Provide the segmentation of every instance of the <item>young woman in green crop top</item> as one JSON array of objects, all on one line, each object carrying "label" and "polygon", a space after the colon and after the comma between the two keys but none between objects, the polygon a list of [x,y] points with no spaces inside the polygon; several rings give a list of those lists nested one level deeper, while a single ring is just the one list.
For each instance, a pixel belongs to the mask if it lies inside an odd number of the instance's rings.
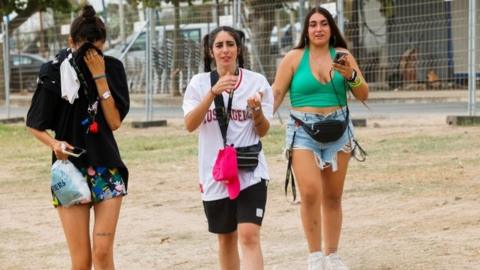
[{"label": "young woman in green crop top", "polygon": [[[328,119],[347,120],[349,125],[342,137],[336,141],[325,143],[320,143],[311,138],[306,132],[291,119],[287,125],[286,140],[287,148],[294,142],[291,150],[293,171],[298,185],[301,197],[301,217],[310,253],[308,260],[309,269],[348,269],[336,253],[340,237],[342,222],[342,209],[341,205],[344,182],[350,157],[355,146],[353,140],[353,126],[349,118],[345,117],[346,93],[349,88],[358,100],[365,101],[368,96],[368,86],[364,79],[355,59],[347,49],[346,43],[329,12],[325,8],[318,7],[312,9],[306,16],[299,45],[288,53],[279,65],[273,86],[274,96],[274,111],[278,109],[286,93],[290,89],[291,114],[307,123],[311,123]],[[347,53],[341,59],[340,63],[333,63],[334,55],[339,52]],[[291,135],[295,132],[295,138]]]}]

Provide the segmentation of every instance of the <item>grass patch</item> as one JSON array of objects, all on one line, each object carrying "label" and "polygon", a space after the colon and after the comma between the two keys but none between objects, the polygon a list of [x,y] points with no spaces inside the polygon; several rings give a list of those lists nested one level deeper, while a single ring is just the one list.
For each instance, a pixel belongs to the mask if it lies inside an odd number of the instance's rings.
[{"label": "grass patch", "polygon": [[[351,162],[350,174],[354,175],[355,179],[366,180],[373,179],[376,183],[360,188],[353,188],[354,192],[364,193],[379,192],[396,192],[401,191],[405,193],[420,192],[430,188],[441,188],[445,186],[444,180],[451,181],[463,173],[464,167],[473,168],[479,164],[478,155],[471,149],[479,149],[480,143],[477,132],[468,132],[458,129],[452,129],[452,132],[439,132],[433,128],[423,132],[396,133],[386,138],[379,136],[367,136],[372,130],[358,128],[357,132],[368,153],[367,162],[363,163]],[[164,128],[141,130],[123,129],[115,134],[123,158],[131,169],[147,163],[156,169],[159,164],[167,164],[174,163],[179,166],[196,158],[198,151],[198,133],[187,133],[182,126],[169,126]],[[49,178],[50,168],[50,150],[32,137],[23,125],[0,125],[0,147],[6,155],[0,156],[0,166],[7,176],[0,182],[0,187],[11,185],[39,182]],[[285,144],[284,140],[285,128],[275,124],[262,140],[267,158],[271,159],[281,157]],[[420,183],[424,184],[415,188],[410,187]]]}]

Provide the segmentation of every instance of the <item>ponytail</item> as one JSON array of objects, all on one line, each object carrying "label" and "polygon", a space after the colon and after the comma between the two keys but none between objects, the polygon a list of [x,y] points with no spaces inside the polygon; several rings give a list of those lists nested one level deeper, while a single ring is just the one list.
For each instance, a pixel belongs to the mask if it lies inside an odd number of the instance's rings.
[{"label": "ponytail", "polygon": [[240,30],[236,30],[237,34],[239,37],[239,44],[237,44],[239,52],[237,59],[238,59],[238,64],[240,68],[244,68],[244,51],[245,47],[244,44],[245,40],[245,36],[244,32]]},{"label": "ponytail", "polygon": [[211,70],[211,59],[210,54],[209,37],[210,35],[208,34],[206,35],[205,35],[202,42],[204,51],[204,72],[210,72]]}]

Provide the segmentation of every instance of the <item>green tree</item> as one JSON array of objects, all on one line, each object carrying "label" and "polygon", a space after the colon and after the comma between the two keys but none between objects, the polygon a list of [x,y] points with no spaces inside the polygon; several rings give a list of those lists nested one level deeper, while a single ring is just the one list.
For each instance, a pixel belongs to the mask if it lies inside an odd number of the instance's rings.
[{"label": "green tree", "polygon": [[[12,19],[8,22],[8,30],[9,34],[10,34],[27,20],[32,15],[39,11],[45,11],[48,7],[58,11],[62,11],[67,12],[71,11],[73,7],[73,3],[68,0],[45,0],[27,1],[5,0],[0,0],[0,16],[2,20],[2,25],[4,16],[11,14],[13,12],[17,13],[17,16]],[[2,55],[0,62],[0,81],[3,83],[0,83],[0,99],[4,100],[5,96],[4,74],[3,63],[3,46],[0,46],[0,55]]]},{"label": "green tree", "polygon": [[[274,19],[275,8],[281,8],[283,3],[287,0],[270,1],[272,0],[244,0],[245,6],[251,11],[246,19],[247,26],[251,29],[252,37],[261,64],[265,72],[266,77],[272,80],[275,72],[274,60],[271,55],[270,36],[275,23]],[[164,0],[165,3],[171,3],[174,7],[174,23],[173,66],[171,76],[171,81],[170,88],[174,96],[180,95],[179,82],[179,72],[181,65],[180,52],[181,54],[181,42],[179,30],[180,20],[180,11],[179,7],[181,2],[191,4],[191,0]],[[148,7],[158,7],[161,1],[157,0],[135,0],[141,2]],[[260,70],[259,66],[254,66],[254,69]],[[241,14],[245,14],[242,9]],[[214,2],[218,4],[217,0]],[[233,2],[231,0],[226,2]]]},{"label": "green tree", "polygon": [[[270,39],[271,33],[275,24],[275,8],[282,8],[282,4],[283,0],[273,2],[268,0],[246,0],[245,3],[246,7],[251,11],[247,19],[247,23],[252,32],[252,36],[253,44],[256,48],[260,62],[263,68],[264,74],[269,80],[273,80],[275,69],[274,59],[271,52]],[[254,61],[252,64],[254,69],[261,71]]]},{"label": "green tree", "polygon": [[[191,0],[163,0],[167,3],[171,3],[174,7],[174,20],[173,43],[173,60],[172,58],[173,65],[172,70],[170,76],[170,85],[169,87],[173,96],[180,96],[179,81],[180,72],[181,66],[181,51],[180,18],[180,3],[185,2],[192,6]],[[146,7],[150,7],[155,8],[160,4],[160,1],[150,0],[137,0],[142,2]]]},{"label": "green tree", "polygon": [[[173,96],[180,96],[179,78],[181,65],[180,60],[181,56],[180,55],[181,52],[180,45],[180,0],[171,0],[165,2],[171,2],[174,6],[174,20],[173,43],[173,64],[170,81],[170,89]],[[186,1],[190,4],[192,2]]]},{"label": "green tree", "polygon": [[13,32],[17,28],[25,22],[30,16],[39,11],[44,11],[48,8],[51,8],[57,11],[70,12],[74,7],[73,3],[68,0],[46,0],[26,1],[4,0],[0,0],[0,14],[2,17],[7,15],[13,12],[19,14],[9,22],[9,33]]}]

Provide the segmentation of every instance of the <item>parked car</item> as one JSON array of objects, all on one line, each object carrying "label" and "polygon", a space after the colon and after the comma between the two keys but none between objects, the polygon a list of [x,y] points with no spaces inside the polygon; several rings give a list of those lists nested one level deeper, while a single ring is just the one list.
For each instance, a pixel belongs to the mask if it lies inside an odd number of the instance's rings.
[{"label": "parked car", "polygon": [[[295,26],[295,34],[296,38],[294,41],[292,30],[292,25],[288,24],[283,27],[278,31],[276,25],[272,30],[270,38],[271,52],[273,54],[277,54],[281,53],[282,54],[290,50],[293,46],[297,45],[302,30],[302,26],[300,22],[296,22],[294,26]],[[280,34],[280,41],[278,35],[278,34]]]},{"label": "parked car", "polygon": [[[146,46],[146,33],[143,29],[140,34],[134,33],[127,37],[126,42],[122,44],[117,44],[104,52],[108,55],[119,58],[121,56],[131,43],[133,43],[129,49],[126,57],[131,58],[139,58],[144,62]],[[200,44],[203,37],[206,34],[216,26],[212,23],[194,23],[190,24],[180,24],[180,34],[184,40],[192,41]],[[162,46],[168,40],[173,40],[173,25],[162,25],[156,27],[156,37],[158,46]]]},{"label": "parked car", "polygon": [[47,62],[48,60],[38,55],[32,54],[23,53],[21,54],[10,54],[10,91],[13,92],[27,91],[31,92],[35,91],[36,86],[37,82],[38,73],[42,64]]}]

